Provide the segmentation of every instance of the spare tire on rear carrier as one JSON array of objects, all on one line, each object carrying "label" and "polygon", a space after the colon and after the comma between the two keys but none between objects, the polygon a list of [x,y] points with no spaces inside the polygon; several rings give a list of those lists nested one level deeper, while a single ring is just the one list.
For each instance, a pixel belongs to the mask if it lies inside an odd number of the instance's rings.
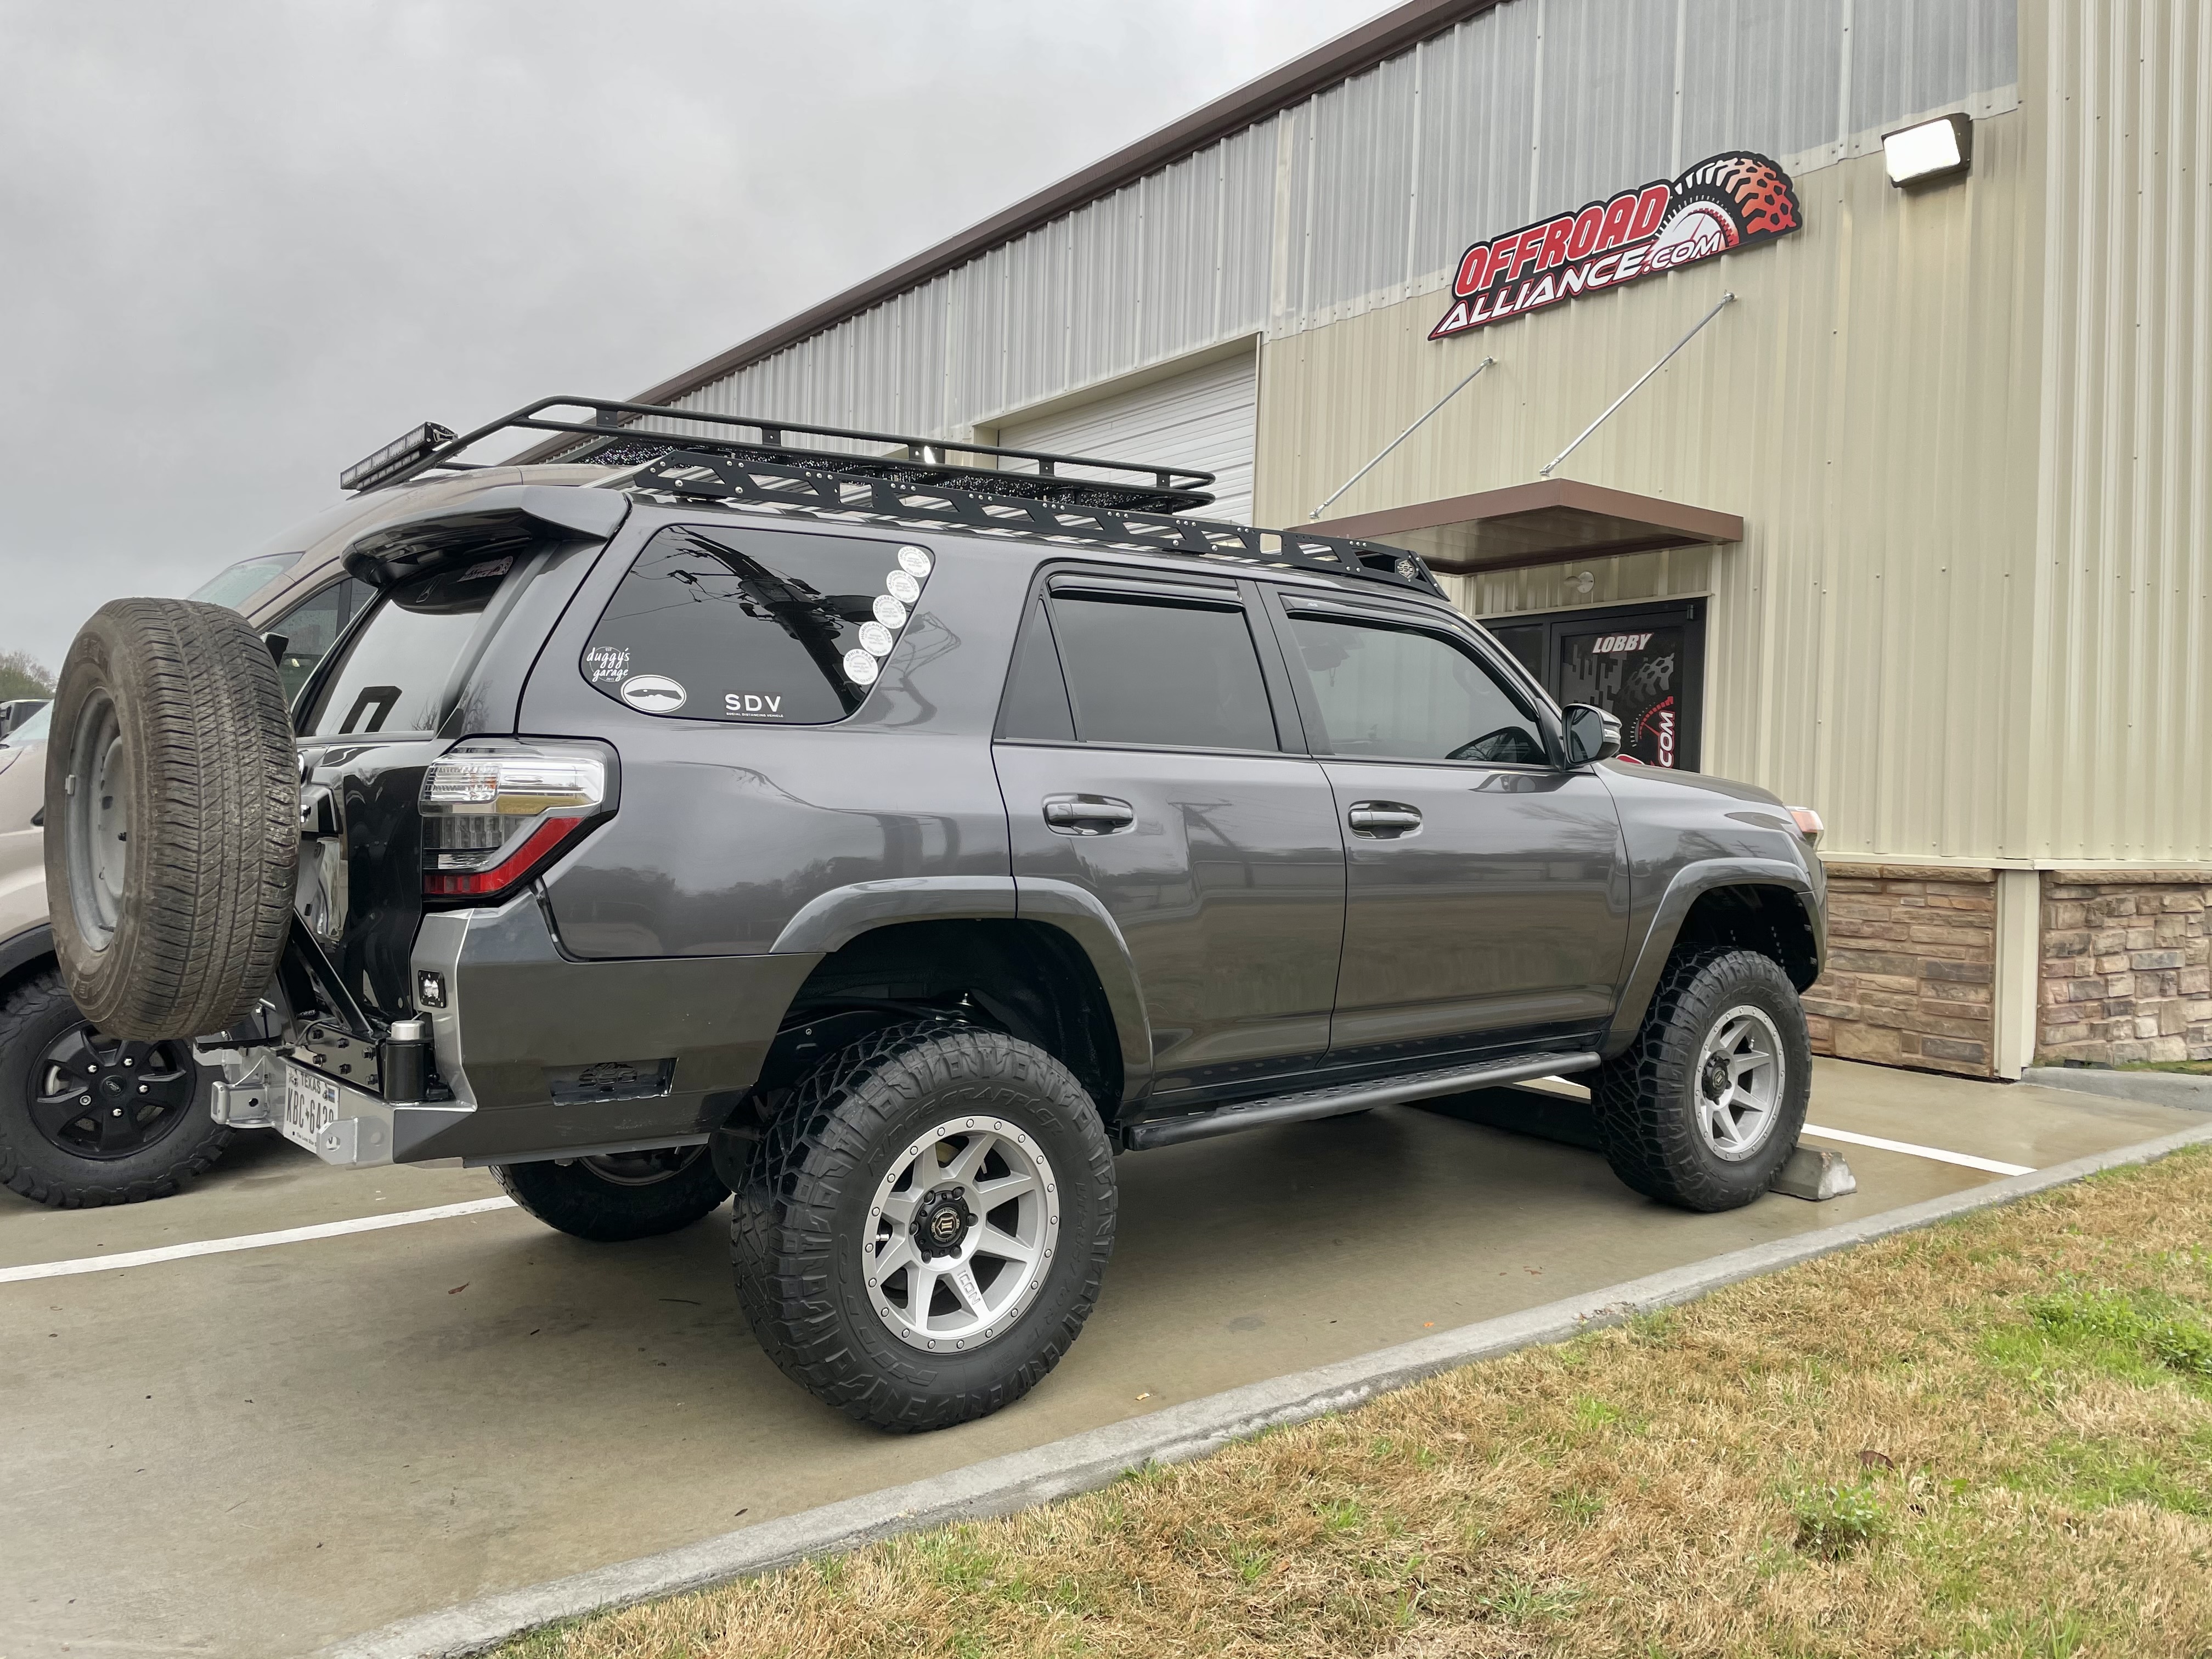
[{"label": "spare tire on rear carrier", "polygon": [[151,1042],[219,1032],[254,1010],[276,970],[291,924],[298,854],[299,767],[283,684],[265,643],[239,613],[216,605],[167,599],[127,599],[104,605],[82,628],[60,671],[48,746],[45,850],[52,933],[69,992],[92,1024],[111,1036]]}]

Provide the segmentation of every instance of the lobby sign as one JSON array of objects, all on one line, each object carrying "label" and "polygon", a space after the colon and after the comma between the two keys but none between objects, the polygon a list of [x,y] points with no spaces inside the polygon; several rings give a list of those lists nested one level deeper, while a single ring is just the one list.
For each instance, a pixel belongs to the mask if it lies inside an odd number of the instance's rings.
[{"label": "lobby sign", "polygon": [[1659,179],[1468,246],[1455,274],[1455,301],[1428,337],[1441,339],[1790,234],[1801,228],[1802,217],[1792,180],[1774,161],[1756,153],[1735,151],[1707,157],[1674,179]]}]

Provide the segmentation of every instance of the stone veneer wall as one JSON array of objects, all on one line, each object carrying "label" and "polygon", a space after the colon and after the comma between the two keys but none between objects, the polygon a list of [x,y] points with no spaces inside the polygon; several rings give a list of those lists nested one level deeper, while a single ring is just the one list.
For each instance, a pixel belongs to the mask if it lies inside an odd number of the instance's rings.
[{"label": "stone veneer wall", "polygon": [[2043,872],[2041,889],[2037,1059],[2106,1063],[2212,1059],[2212,934],[2208,934],[2208,907],[2212,907],[2212,876],[2181,872],[2103,870]]},{"label": "stone veneer wall", "polygon": [[1948,866],[1832,864],[1828,866],[1827,965],[1821,977],[1802,997],[1815,1054],[1989,1078],[1995,1048],[1994,979],[1996,939],[1996,872]]}]

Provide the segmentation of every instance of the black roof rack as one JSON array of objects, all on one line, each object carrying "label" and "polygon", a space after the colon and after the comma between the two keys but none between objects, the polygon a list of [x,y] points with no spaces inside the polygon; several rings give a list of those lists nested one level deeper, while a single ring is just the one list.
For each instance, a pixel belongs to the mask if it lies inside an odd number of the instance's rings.
[{"label": "black roof rack", "polygon": [[[1130,551],[1166,552],[1376,580],[1436,597],[1443,590],[1424,562],[1402,550],[1303,531],[1267,531],[1179,515],[1212,503],[1212,474],[1188,469],[726,416],[690,409],[575,397],[544,398],[465,434],[428,422],[341,473],[341,487],[368,492],[435,471],[483,465],[459,459],[471,447],[508,428],[573,434],[579,441],[536,464],[580,463],[638,469],[627,487],[670,499],[731,501],[759,510],[800,513],[834,520],[944,528]],[[750,438],[641,428],[645,420],[746,429]],[[885,447],[876,455],[792,443],[794,435]],[[588,422],[551,418],[544,411],[572,408],[590,411]],[[955,463],[954,455],[1016,462],[1015,468]]]},{"label": "black roof rack", "polygon": [[1051,501],[1000,492],[952,489],[860,476],[843,471],[754,460],[726,453],[678,450],[648,459],[629,482],[631,490],[670,501],[717,500],[839,522],[891,524],[916,528],[954,528],[981,534],[1129,551],[1192,555],[1232,562],[1376,580],[1436,598],[1443,590],[1424,562],[1404,550],[1301,531],[1273,531],[1121,507]]},{"label": "black roof rack", "polygon": [[[459,459],[465,452],[503,430],[525,430],[572,434],[580,441],[536,463],[633,465],[677,448],[730,454],[760,462],[810,466],[898,483],[981,490],[1080,506],[1120,504],[1152,511],[1180,512],[1212,504],[1214,474],[1197,470],[732,416],[670,406],[566,396],[544,398],[465,434],[428,422],[340,473],[341,488],[364,491],[398,483],[427,471],[480,465]],[[877,454],[793,443],[794,435],[882,447]],[[576,408],[590,412],[589,420],[551,418],[544,410]],[[644,420],[684,422],[690,430],[658,431],[640,425]],[[738,429],[753,436],[698,432],[700,425]],[[1067,467],[1104,477],[1071,475]]]}]

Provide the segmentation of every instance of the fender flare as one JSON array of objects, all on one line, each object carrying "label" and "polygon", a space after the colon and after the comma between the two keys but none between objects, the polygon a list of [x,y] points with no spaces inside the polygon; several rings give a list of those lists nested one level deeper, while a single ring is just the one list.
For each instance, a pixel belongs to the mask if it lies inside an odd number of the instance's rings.
[{"label": "fender flare", "polygon": [[1825,958],[1825,933],[1814,879],[1803,867],[1788,860],[1728,857],[1696,861],[1677,871],[1659,900],[1623,988],[1612,1023],[1601,1044],[1601,1051],[1608,1060],[1626,1049],[1642,1024],[1688,910],[1705,893],[1728,887],[1778,887],[1796,895],[1814,936],[1816,956]]},{"label": "fender flare", "polygon": [[55,956],[56,951],[51,927],[42,922],[0,942],[0,980],[8,979],[26,966],[42,958]]},{"label": "fender flare", "polygon": [[1086,959],[1103,990],[1123,1067],[1123,1103],[1136,1100],[1149,1088],[1152,1070],[1152,1037],[1136,970],[1126,941],[1110,914],[1095,896],[1076,884],[1048,878],[988,876],[930,876],[868,881],[832,889],[810,900],[787,923],[771,946],[771,952],[828,955],[874,928],[908,921],[937,920],[1024,920],[1051,926],[1069,938]]}]

